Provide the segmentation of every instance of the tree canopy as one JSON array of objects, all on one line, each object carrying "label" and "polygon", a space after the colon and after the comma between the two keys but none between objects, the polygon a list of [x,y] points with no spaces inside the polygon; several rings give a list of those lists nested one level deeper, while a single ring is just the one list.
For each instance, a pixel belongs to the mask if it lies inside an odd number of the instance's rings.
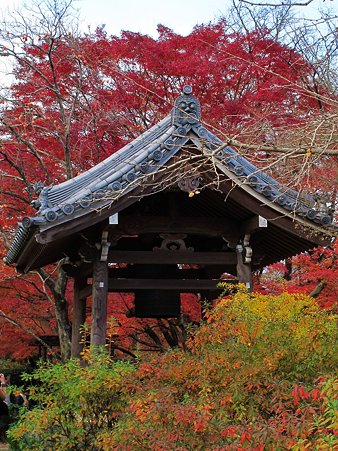
[{"label": "tree canopy", "polygon": [[[259,166],[293,188],[315,193],[335,211],[337,191],[335,181],[338,177],[337,154],[337,89],[328,81],[333,79],[331,64],[329,78],[311,52],[290,43],[257,20],[251,29],[234,27],[229,17],[212,24],[196,26],[189,36],[181,36],[163,25],[159,26],[157,39],[137,33],[124,32],[119,36],[109,36],[101,27],[92,33],[80,33],[74,27],[71,3],[62,0],[52,3],[33,3],[31,14],[13,16],[2,25],[0,35],[2,57],[12,59],[14,76],[1,92],[0,145],[0,187],[2,256],[14,231],[18,217],[33,214],[34,199],[41,186],[36,182],[59,183],[91,167],[153,125],[169,112],[182,86],[189,82],[194,88],[194,94],[201,100],[203,121],[213,131]],[[2,266],[1,290],[7,301],[2,310],[3,330],[10,330],[22,315],[16,305],[32,307],[29,327],[37,336],[42,331],[54,331],[58,327],[63,355],[69,354],[69,289],[65,274],[60,265],[56,268],[42,269],[27,278],[15,276],[13,269]],[[52,310],[57,320],[49,321]],[[36,317],[36,310],[44,312]],[[40,303],[47,308],[40,310]]]}]

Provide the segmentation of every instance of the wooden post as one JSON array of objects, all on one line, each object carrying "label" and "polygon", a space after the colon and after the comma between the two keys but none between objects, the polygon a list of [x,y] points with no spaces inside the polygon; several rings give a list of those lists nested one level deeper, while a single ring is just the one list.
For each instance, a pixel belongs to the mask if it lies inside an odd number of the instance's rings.
[{"label": "wooden post", "polygon": [[106,341],[107,304],[108,282],[108,265],[107,261],[95,261],[93,265],[93,275],[92,298],[92,316],[91,339],[91,345],[104,345]]},{"label": "wooden post", "polygon": [[242,244],[236,245],[237,264],[236,268],[238,281],[245,284],[247,288],[251,293],[252,290],[252,282],[251,261],[251,257],[245,257],[245,253],[247,252],[246,248]]},{"label": "wooden post", "polygon": [[71,357],[80,358],[81,353],[83,349],[83,345],[81,342],[81,327],[85,324],[86,318],[86,298],[81,298],[80,294],[80,290],[86,286],[86,279],[81,279],[75,278],[74,283],[73,313],[72,320],[72,332],[71,353]]}]

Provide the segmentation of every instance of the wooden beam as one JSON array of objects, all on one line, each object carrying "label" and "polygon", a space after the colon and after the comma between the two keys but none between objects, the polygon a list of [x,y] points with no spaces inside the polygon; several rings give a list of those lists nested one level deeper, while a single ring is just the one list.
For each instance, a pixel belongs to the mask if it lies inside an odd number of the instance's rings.
[{"label": "wooden beam", "polygon": [[239,226],[237,222],[228,218],[217,218],[199,217],[189,217],[181,216],[176,218],[169,216],[157,216],[125,215],[121,214],[119,218],[119,224],[110,226],[110,231],[113,236],[115,232],[118,235],[124,234],[135,235],[145,233],[180,233],[200,235],[215,237],[222,236],[228,236],[234,239],[238,236],[238,228]]},{"label": "wooden beam", "polygon": [[71,277],[75,279],[79,279],[88,277],[92,275],[93,268],[93,264],[91,263],[83,262],[85,263],[82,263],[77,266],[74,264],[64,264],[63,267],[68,277]]},{"label": "wooden beam", "polygon": [[131,291],[138,290],[178,290],[182,292],[186,291],[188,292],[192,291],[197,292],[201,290],[208,290],[223,289],[217,287],[219,282],[225,282],[225,280],[215,279],[164,279],[109,279],[108,285],[109,287],[109,292]]},{"label": "wooden beam", "polygon": [[[179,278],[184,279],[201,279],[203,278],[216,279],[225,272],[224,265],[204,265],[197,269],[180,269],[178,273]],[[131,265],[126,268],[108,268],[109,278],[127,278],[138,277],[137,272],[137,268],[135,273],[135,265]],[[76,271],[70,273],[66,273],[71,277],[80,278],[80,274],[83,278],[92,277],[93,265],[91,264],[85,263],[76,268]],[[91,287],[85,283],[80,286],[78,295],[81,300],[91,295]],[[151,272],[151,265],[149,269]]]},{"label": "wooden beam", "polygon": [[266,219],[260,215],[256,215],[242,222],[240,226],[240,234],[241,236],[247,234],[252,234],[260,230],[264,229],[268,227],[268,223]]},{"label": "wooden beam", "polygon": [[[152,290],[150,289],[159,290],[178,290],[181,292],[198,292],[212,290],[223,290],[223,288],[218,288],[216,284],[220,282],[237,283],[235,279],[226,280],[222,279],[200,280],[161,279],[110,279],[108,283],[108,292],[132,292],[136,290],[145,289]],[[90,296],[93,286],[89,285],[81,290],[81,296]]]},{"label": "wooden beam", "polygon": [[[142,278],[146,277],[157,278],[167,278],[190,279],[196,279],[205,278],[203,274],[204,269],[178,269],[178,267],[175,268],[174,274],[168,274],[165,267],[161,272],[161,267],[158,267],[159,271],[158,270],[155,276],[153,269],[153,265],[149,265],[146,273],[144,272],[145,268],[143,268],[142,274],[140,274],[138,265],[130,265],[126,268],[109,268],[109,278],[115,279],[122,278]],[[209,276],[209,278],[218,278],[222,272],[222,271],[217,272],[219,273]]]},{"label": "wooden beam", "polygon": [[224,265],[224,271],[227,270],[226,265],[236,265],[237,261],[236,256],[234,252],[202,252],[180,251],[128,251],[110,250],[109,253],[108,259],[110,263],[123,263],[146,264],[191,264],[214,265]]}]

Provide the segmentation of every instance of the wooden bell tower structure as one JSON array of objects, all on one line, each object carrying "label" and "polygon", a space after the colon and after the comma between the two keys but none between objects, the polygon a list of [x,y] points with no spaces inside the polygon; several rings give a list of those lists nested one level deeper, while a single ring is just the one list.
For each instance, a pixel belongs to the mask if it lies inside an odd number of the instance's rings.
[{"label": "wooden bell tower structure", "polygon": [[185,86],[170,115],[101,163],[70,180],[54,186],[40,187],[37,216],[22,218],[6,259],[7,264],[16,264],[17,270],[24,273],[67,257],[65,269],[74,282],[72,354],[78,357],[80,350],[80,326],[86,321],[86,299],[92,296],[92,315],[91,342],[96,345],[105,344],[106,335],[107,297],[109,292],[135,292],[134,314],[140,317],[172,317],[180,315],[180,292],[200,293],[202,298],[214,299],[220,291],[217,285],[225,272],[252,289],[252,271],[319,245],[327,244],[332,226],[330,212],[312,198],[285,187],[256,167],[212,133],[201,122],[200,105],[190,86]]}]

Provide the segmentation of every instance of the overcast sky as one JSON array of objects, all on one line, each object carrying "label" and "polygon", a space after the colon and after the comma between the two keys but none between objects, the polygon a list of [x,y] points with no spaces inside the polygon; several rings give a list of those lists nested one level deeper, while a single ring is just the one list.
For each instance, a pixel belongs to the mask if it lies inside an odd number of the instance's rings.
[{"label": "overcast sky", "polygon": [[[157,38],[156,28],[159,23],[169,27],[179,34],[186,35],[190,33],[196,24],[207,23],[222,15],[230,4],[230,0],[109,0],[76,0],[76,5],[81,10],[82,24],[82,28],[86,30],[89,24],[93,30],[99,25],[105,24],[108,33],[120,35],[121,30],[126,30],[148,34]],[[313,0],[313,5],[301,9],[304,15],[312,17],[318,5],[323,4],[323,0]],[[31,0],[0,0],[0,5],[3,10],[14,5],[22,5]],[[326,0],[325,4],[335,8],[338,15],[338,0],[331,1]],[[281,0],[268,0],[271,2]],[[305,0],[297,0],[300,2],[305,2]]]}]

